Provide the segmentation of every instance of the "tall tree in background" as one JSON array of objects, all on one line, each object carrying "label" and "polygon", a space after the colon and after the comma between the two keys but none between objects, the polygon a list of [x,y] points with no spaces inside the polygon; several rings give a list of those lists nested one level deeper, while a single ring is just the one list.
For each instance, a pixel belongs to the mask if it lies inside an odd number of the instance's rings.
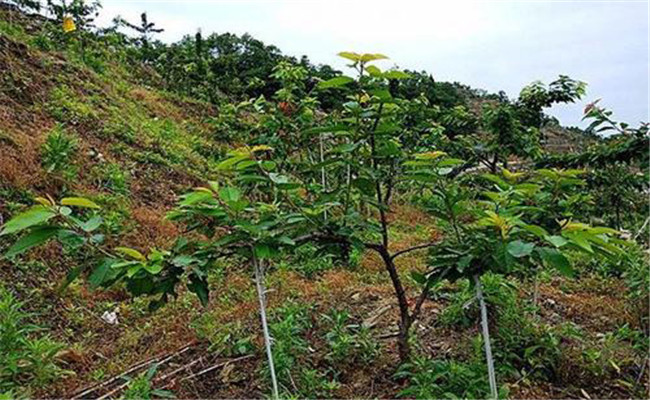
[{"label": "tall tree in background", "polygon": [[141,48],[142,60],[146,63],[152,61],[152,47],[151,43],[153,34],[163,32],[164,29],[155,27],[155,23],[149,21],[146,12],[141,13],[141,20],[140,25],[136,25],[129,22],[120,16],[117,16],[114,20],[115,25],[122,26],[132,29],[139,33],[139,36],[136,40],[137,45]]}]

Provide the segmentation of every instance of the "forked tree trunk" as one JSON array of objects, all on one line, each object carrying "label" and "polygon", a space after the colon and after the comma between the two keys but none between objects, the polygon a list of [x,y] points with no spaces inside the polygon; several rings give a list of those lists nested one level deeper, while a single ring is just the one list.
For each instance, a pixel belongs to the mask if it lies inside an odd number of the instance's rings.
[{"label": "forked tree trunk", "polygon": [[476,295],[479,302],[481,313],[482,334],[483,338],[486,357],[488,372],[489,383],[491,392],[491,399],[497,399],[498,397],[495,373],[489,333],[487,309],[483,296],[480,279],[478,275],[474,275],[474,279],[476,288]]},{"label": "forked tree trunk", "polygon": [[260,305],[260,314],[264,337],[267,356],[273,389],[273,399],[278,400],[279,398],[278,386],[275,371],[271,345],[271,337],[269,332],[266,314],[266,292],[265,292],[263,272],[261,266],[254,253],[254,249],[252,249],[252,257],[254,266],[256,286]]},{"label": "forked tree trunk", "polygon": [[413,320],[410,315],[408,302],[405,291],[393,260],[385,247],[381,246],[377,249],[383,260],[392,282],[398,302],[400,314],[399,328],[397,344],[399,356],[402,363],[409,361],[410,357],[409,333]]}]

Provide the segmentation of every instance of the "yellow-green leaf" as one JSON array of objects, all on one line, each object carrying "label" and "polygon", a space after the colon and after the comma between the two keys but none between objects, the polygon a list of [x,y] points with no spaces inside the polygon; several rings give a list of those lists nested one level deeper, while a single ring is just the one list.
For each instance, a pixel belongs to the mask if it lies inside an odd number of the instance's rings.
[{"label": "yellow-green leaf", "polygon": [[373,54],[371,53],[367,53],[360,56],[360,61],[365,62],[373,61],[377,60],[388,59],[388,57],[382,54],[377,53]]},{"label": "yellow-green leaf", "polygon": [[146,258],[138,251],[134,249],[125,247],[118,247],[114,249],[116,251],[129,256],[129,257],[145,262]]},{"label": "yellow-green leaf", "polygon": [[253,153],[265,151],[272,151],[273,149],[273,148],[267,145],[256,145],[252,147],[250,151]]},{"label": "yellow-green leaf", "polygon": [[51,206],[55,205],[48,199],[43,197],[36,197],[34,200],[38,203],[44,206]]},{"label": "yellow-green leaf", "polygon": [[361,55],[357,53],[353,52],[341,52],[337,55],[343,58],[345,58],[354,62],[358,62],[361,61]]},{"label": "yellow-green leaf", "polygon": [[415,155],[416,159],[425,160],[432,160],[446,155],[448,153],[446,153],[442,151],[433,151],[429,152],[421,153]]},{"label": "yellow-green leaf", "polygon": [[68,197],[61,200],[62,205],[70,206],[74,206],[86,208],[90,208],[97,209],[101,207],[89,199],[78,197]]}]

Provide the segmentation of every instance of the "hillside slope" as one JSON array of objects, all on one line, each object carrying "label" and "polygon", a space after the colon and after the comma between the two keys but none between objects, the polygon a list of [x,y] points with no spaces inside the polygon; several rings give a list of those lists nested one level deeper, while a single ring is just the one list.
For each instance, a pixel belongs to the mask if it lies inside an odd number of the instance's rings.
[{"label": "hillside slope", "polygon": [[[146,63],[128,64],[107,44],[101,58],[85,57],[76,47],[56,50],[41,18],[30,17],[2,5],[0,17],[0,225],[39,197],[85,196],[100,205],[106,226],[106,243],[141,250],[168,249],[183,232],[182,227],[164,219],[182,194],[218,175],[217,165],[236,143],[238,121],[223,120],[237,103],[217,105],[169,90],[153,67]],[[177,298],[155,312],[149,311],[146,299],[130,297],[123,286],[96,290],[87,280],[93,260],[73,248],[51,243],[16,259],[0,258],[0,317],[6,317],[10,302],[24,314],[24,322],[44,328],[26,336],[57,342],[48,358],[36,353],[39,367],[24,376],[6,378],[0,365],[0,394],[8,390],[15,397],[140,398],[136,388],[171,390],[178,398],[264,398],[269,390],[256,293],[249,268],[236,260],[220,262],[208,279],[212,291],[205,307],[183,285]],[[299,249],[294,264],[283,261],[268,273],[270,321],[284,393],[303,398],[396,398],[410,383],[395,376],[398,356],[394,340],[398,315],[391,284],[376,254],[353,254],[349,268],[336,268],[332,259],[308,247]],[[533,373],[514,371],[503,385],[512,398],[583,397],[632,397],[649,389],[639,379],[644,337],[639,337],[638,311],[630,305],[624,280],[591,273],[587,261],[577,259],[585,272],[584,280],[576,281],[545,273],[540,282],[541,301],[534,328],[516,317],[526,311],[534,283],[490,275],[486,283],[488,298],[504,304],[504,336],[539,363]],[[484,390],[482,355],[477,343],[478,328],[473,322],[478,314],[469,285],[444,284],[444,290],[425,304],[415,331],[418,352],[427,357],[438,357],[447,364],[424,364],[422,378],[430,387],[431,370],[444,365],[456,372],[439,385],[462,391],[473,385]],[[440,221],[419,209],[399,203],[389,217],[395,237],[391,252],[441,237]],[[410,274],[426,267],[423,253],[414,252],[398,259],[410,302],[415,302],[417,284]],[[0,254],[11,244],[0,236]],[[564,128],[554,127],[555,137],[563,137]],[[524,365],[522,360],[509,360],[515,365]],[[118,323],[110,322],[114,312]]]}]

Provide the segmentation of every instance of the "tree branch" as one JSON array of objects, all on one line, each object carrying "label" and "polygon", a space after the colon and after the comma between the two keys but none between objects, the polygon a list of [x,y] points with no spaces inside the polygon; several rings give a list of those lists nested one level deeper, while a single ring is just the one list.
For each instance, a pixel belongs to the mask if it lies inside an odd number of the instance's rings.
[{"label": "tree branch", "polygon": [[394,254],[390,256],[390,259],[393,260],[399,256],[404,254],[410,252],[426,248],[431,247],[439,243],[437,242],[430,242],[432,243],[428,243],[415,246],[399,251],[395,252]]}]

